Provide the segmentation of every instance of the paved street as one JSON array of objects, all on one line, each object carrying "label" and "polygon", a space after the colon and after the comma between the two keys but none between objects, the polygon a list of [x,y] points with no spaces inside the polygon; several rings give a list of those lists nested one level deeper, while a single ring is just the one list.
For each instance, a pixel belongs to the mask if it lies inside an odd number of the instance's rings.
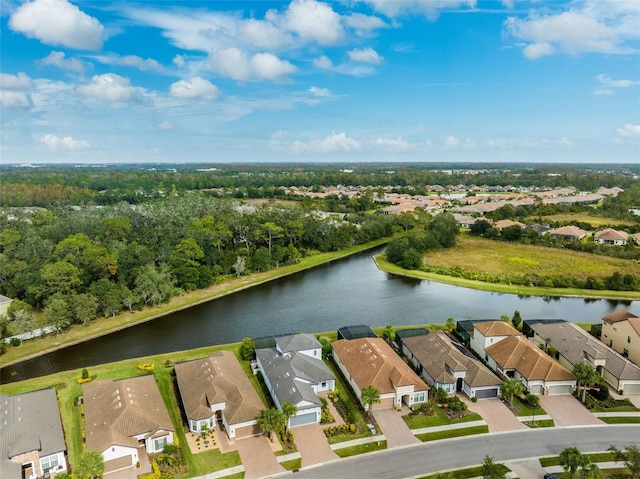
[{"label": "paved street", "polygon": [[421,444],[377,452],[333,462],[322,467],[306,469],[296,473],[296,479],[325,479],[329,477],[339,477],[343,479],[358,479],[365,477],[372,479],[395,479],[415,477],[435,472],[468,467],[481,464],[486,454],[493,457],[496,462],[520,460],[541,456],[556,455],[569,446],[576,446],[583,452],[605,451],[611,444],[622,446],[638,442],[640,435],[640,425],[632,425],[612,426],[604,425],[564,428],[548,428],[483,435],[479,437],[467,437]]}]

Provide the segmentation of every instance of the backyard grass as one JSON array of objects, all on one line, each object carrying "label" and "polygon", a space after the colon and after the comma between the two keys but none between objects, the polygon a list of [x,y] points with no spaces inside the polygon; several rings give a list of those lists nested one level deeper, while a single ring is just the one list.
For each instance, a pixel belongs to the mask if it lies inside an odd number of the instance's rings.
[{"label": "backyard grass", "polygon": [[153,307],[147,307],[139,311],[125,312],[109,318],[97,318],[88,325],[73,325],[65,332],[55,335],[50,335],[23,342],[20,346],[8,348],[7,352],[2,356],[0,362],[2,367],[58,349],[95,338],[173,313],[239,291],[282,277],[367,250],[388,243],[389,237],[335,252],[320,253],[304,258],[298,264],[285,266],[271,270],[230,279],[222,283],[203,289],[192,291],[173,298],[168,303]]},{"label": "backyard grass", "polygon": [[425,442],[466,436],[480,434],[489,433],[488,425],[482,425],[480,426],[475,426],[467,428],[447,430],[443,431],[430,432],[416,435],[416,436],[420,441]]},{"label": "backyard grass", "polygon": [[387,448],[387,440],[377,441],[364,444],[360,445],[351,446],[343,448],[338,449],[334,451],[340,458],[343,458],[385,449]]}]

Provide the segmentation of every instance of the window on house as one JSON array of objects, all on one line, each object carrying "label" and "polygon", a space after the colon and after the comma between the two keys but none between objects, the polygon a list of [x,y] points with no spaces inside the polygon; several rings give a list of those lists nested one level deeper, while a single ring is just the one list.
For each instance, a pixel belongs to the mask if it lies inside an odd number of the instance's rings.
[{"label": "window on house", "polygon": [[632,337],[628,336],[627,341],[630,345],[631,342],[631,338]]},{"label": "window on house", "polygon": [[425,402],[425,393],[423,392],[419,392],[414,394],[414,403],[420,403]]},{"label": "window on house", "polygon": [[623,355],[624,357],[628,357],[629,356],[629,352],[628,349],[624,348],[623,351]]},{"label": "window on house", "polygon": [[51,457],[43,458],[41,461],[41,466],[43,471],[48,471],[48,470],[57,468],[58,464],[58,458],[57,456],[53,456]]},{"label": "window on house", "polygon": [[157,438],[154,442],[154,447],[155,451],[158,451],[163,450],[167,442],[166,436],[158,439]]}]

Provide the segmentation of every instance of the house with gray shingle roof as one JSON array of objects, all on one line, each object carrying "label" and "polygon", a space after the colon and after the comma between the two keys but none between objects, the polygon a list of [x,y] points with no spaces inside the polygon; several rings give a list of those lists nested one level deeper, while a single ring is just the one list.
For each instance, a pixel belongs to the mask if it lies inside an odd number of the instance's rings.
[{"label": "house with gray shingle roof", "polygon": [[[87,450],[101,452],[105,463],[105,475],[118,471],[121,476],[130,471],[132,477],[152,471],[147,454],[163,452],[165,445],[173,443],[174,428],[153,376],[148,375],[118,380],[100,380],[83,384],[83,396],[85,416],[85,434]],[[139,461],[141,467],[135,467]]]},{"label": "house with gray shingle roof", "polygon": [[265,406],[250,382],[234,354],[229,351],[217,351],[206,358],[175,364],[175,370],[177,383],[190,431],[197,433],[215,428],[219,419],[229,438],[233,439],[257,435],[261,433],[255,418]]},{"label": "house with gray shingle roof", "polygon": [[545,348],[551,346],[557,351],[559,363],[571,371],[575,364],[582,362],[587,364],[598,371],[601,375],[616,391],[620,391],[625,394],[635,394],[640,393],[640,368],[628,360],[575,324],[564,321],[527,320],[527,324],[534,335],[533,340]]},{"label": "house with gray shingle roof", "polygon": [[469,353],[460,345],[452,341],[447,334],[442,331],[432,331],[427,334],[404,338],[402,349],[405,355],[425,379],[429,385],[435,388],[441,388],[451,395],[458,391],[462,391],[469,397],[485,398],[498,397],[502,381],[483,364]]},{"label": "house with gray shingle roof", "polygon": [[312,334],[299,334],[279,337],[275,338],[275,347],[256,349],[256,356],[257,366],[263,377],[268,390],[277,408],[281,410],[283,402],[288,402],[297,407],[297,415],[289,419],[289,427],[320,422],[322,403],[318,396],[319,392],[332,391],[335,387],[335,377],[322,360],[322,346]]},{"label": "house with gray shingle roof", "polygon": [[66,447],[55,391],[50,388],[11,396],[0,394],[0,446],[3,452],[0,462],[0,470],[3,479],[35,479],[47,473],[52,477],[59,473],[68,471],[65,457]]}]

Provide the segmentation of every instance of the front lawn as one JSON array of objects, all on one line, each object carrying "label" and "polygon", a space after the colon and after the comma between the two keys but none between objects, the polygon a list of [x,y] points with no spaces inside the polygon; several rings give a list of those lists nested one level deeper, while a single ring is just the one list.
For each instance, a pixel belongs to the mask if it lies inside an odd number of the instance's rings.
[{"label": "front lawn", "polygon": [[[482,466],[477,466],[470,468],[457,470],[445,473],[441,473],[441,472],[425,476],[420,477],[419,479],[439,479],[443,478],[448,479],[467,479],[479,477],[483,476]],[[511,470],[506,466],[502,464],[495,464],[502,472],[507,473]]]},{"label": "front lawn", "polygon": [[640,409],[634,406],[628,398],[621,399],[615,399],[610,397],[605,401],[601,401],[594,398],[591,394],[587,393],[586,398],[586,407],[593,412],[635,412],[640,411]]},{"label": "front lawn", "polygon": [[[546,415],[546,411],[542,407],[538,407],[534,410],[528,406],[518,397],[514,396],[513,401],[513,408],[512,410],[516,416],[533,416],[533,415],[537,416]],[[507,402],[507,408],[509,405]]]},{"label": "front lawn", "polygon": [[365,444],[352,446],[347,447],[338,449],[334,451],[340,458],[343,458],[385,449],[387,448],[387,440],[371,442]]},{"label": "front lawn", "polygon": [[461,417],[452,420],[440,407],[434,405],[430,415],[426,410],[421,408],[420,410],[403,416],[403,418],[410,429],[415,429],[461,423],[473,421],[482,420],[481,416],[475,413],[471,413],[467,411],[460,411]]},{"label": "front lawn", "polygon": [[553,420],[538,420],[534,421],[529,421],[523,422],[527,427],[532,428],[554,427],[555,425]]},{"label": "front lawn", "polygon": [[598,418],[608,424],[640,424],[640,416],[627,417],[621,416],[616,417],[604,417]]},{"label": "front lawn", "polygon": [[416,435],[419,440],[423,442],[460,437],[471,435],[489,433],[488,425],[482,425],[480,426],[476,426],[459,429],[454,429],[443,431],[430,432]]}]

